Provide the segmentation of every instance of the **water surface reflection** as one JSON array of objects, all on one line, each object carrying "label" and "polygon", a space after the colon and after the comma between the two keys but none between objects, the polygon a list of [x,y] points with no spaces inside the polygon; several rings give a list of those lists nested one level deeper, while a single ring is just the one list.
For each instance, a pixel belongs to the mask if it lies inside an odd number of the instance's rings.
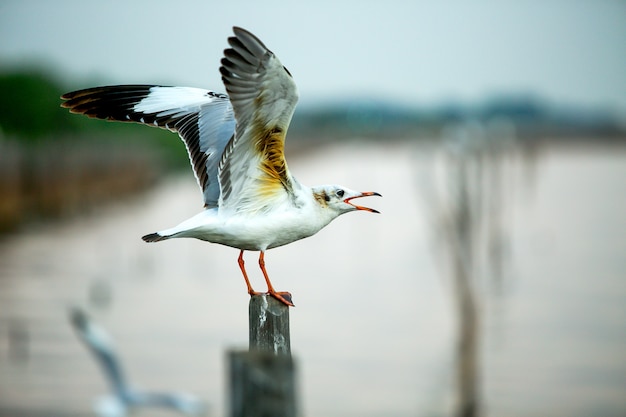
[{"label": "water surface reflection", "polygon": [[[67,321],[67,307],[82,304],[114,336],[131,378],[147,389],[191,391],[210,402],[213,415],[223,416],[225,349],[247,345],[247,296],[236,262],[237,250],[185,239],[147,245],[139,237],[189,217],[201,208],[200,195],[191,174],[171,179],[134,200],[103,208],[89,215],[37,228],[3,240],[0,248],[0,414],[59,415],[88,415],[93,399],[107,390],[96,366],[75,337]],[[384,198],[371,202],[383,215],[356,213],[341,217],[315,237],[267,252],[267,267],[277,289],[291,291],[297,306],[291,313],[292,350],[298,359],[302,414],[312,416],[372,416],[451,415],[453,407],[455,323],[450,284],[439,265],[441,259],[424,184],[434,179],[435,149],[406,144],[352,146],[348,143],[290,159],[290,169],[304,184],[339,183],[357,189],[380,191]],[[489,288],[480,287],[482,331],[480,383],[484,415],[564,416],[617,415],[625,412],[626,366],[626,293],[624,253],[626,246],[626,153],[622,150],[546,148],[541,155],[535,187],[509,196],[514,207],[508,219],[510,253],[507,274],[497,295]],[[527,177],[521,165],[513,170],[518,186]],[[250,268],[252,282],[263,288],[261,274]]]}]

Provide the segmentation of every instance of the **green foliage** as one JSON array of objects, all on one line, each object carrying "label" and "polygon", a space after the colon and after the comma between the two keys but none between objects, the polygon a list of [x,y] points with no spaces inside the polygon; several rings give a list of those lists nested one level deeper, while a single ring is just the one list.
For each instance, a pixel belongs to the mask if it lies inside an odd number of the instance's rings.
[{"label": "green foliage", "polygon": [[5,70],[0,73],[0,133],[24,145],[42,145],[50,142],[75,141],[84,144],[92,144],[97,147],[107,143],[126,146],[136,150],[142,147],[155,151],[162,155],[163,162],[175,167],[188,167],[188,157],[184,146],[175,133],[132,123],[113,122],[93,119],[80,115],[71,114],[68,110],[60,107],[62,102],[60,95],[72,89],[63,86],[43,68]]},{"label": "green foliage", "polygon": [[60,87],[56,82],[39,70],[25,70],[8,72],[0,74],[0,127],[6,135],[14,136],[30,141],[41,138],[55,132],[68,131],[72,129],[72,122],[66,111],[59,107],[60,101],[59,97],[62,92]]}]

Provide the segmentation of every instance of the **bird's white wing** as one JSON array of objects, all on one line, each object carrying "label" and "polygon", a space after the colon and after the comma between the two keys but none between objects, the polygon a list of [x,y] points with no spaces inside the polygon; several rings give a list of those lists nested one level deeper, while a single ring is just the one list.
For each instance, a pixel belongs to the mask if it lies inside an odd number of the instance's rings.
[{"label": "bird's white wing", "polygon": [[203,193],[205,207],[215,207],[218,203],[220,190],[218,179],[218,167],[225,147],[234,134],[235,124],[233,109],[227,96],[203,89],[186,87],[172,87],[149,85],[119,85],[93,88],[66,93],[61,97],[66,101],[61,105],[74,113],[82,114],[95,118],[127,122],[135,122],[166,129],[178,133],[186,146],[195,175]]},{"label": "bird's white wing", "polygon": [[294,181],[289,172],[284,157],[285,136],[298,99],[297,88],[290,74],[275,55],[255,36],[242,28],[233,28],[235,36],[227,39],[231,48],[225,50],[220,69],[223,81],[234,110],[236,122],[235,135],[225,149],[219,168],[219,176],[221,188],[221,197],[220,206],[240,211],[257,211],[266,209],[276,203],[277,199],[294,199]]},{"label": "bird's white wing", "polygon": [[207,404],[196,396],[186,393],[175,392],[165,393],[135,391],[131,397],[129,403],[135,407],[139,407],[168,408],[190,416],[205,416],[208,411]]}]

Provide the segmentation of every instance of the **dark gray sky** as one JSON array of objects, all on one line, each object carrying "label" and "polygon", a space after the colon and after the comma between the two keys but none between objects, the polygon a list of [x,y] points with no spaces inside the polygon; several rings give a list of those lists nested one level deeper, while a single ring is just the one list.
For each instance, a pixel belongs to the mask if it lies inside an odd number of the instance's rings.
[{"label": "dark gray sky", "polygon": [[68,0],[62,1],[0,0],[0,64],[9,65],[32,60],[42,61],[69,80],[72,88],[86,87],[88,83],[159,83],[201,87],[223,91],[218,71],[220,58],[233,25],[242,26],[259,36],[290,70],[299,85],[302,103],[345,97],[373,97],[415,105],[437,104],[448,100],[475,101],[494,93],[511,92],[529,92],[543,96],[556,103],[614,107],[626,114],[626,2],[617,0],[476,1],[464,2],[329,0],[302,1],[182,0],[175,2],[110,0],[106,1]]}]

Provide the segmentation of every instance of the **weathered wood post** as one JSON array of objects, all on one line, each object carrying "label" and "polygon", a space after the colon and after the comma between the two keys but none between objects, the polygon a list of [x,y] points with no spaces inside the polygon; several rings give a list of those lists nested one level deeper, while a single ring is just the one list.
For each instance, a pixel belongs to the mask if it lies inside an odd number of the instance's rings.
[{"label": "weathered wood post", "polygon": [[266,295],[259,295],[251,297],[249,305],[249,350],[270,351],[277,355],[282,354],[291,356],[290,345],[289,307],[284,304],[273,297]]},{"label": "weathered wood post", "polygon": [[296,417],[294,363],[290,352],[289,307],[271,296],[263,294],[251,296],[249,307],[249,351],[233,351],[229,352],[230,372],[230,408],[232,417]]}]

